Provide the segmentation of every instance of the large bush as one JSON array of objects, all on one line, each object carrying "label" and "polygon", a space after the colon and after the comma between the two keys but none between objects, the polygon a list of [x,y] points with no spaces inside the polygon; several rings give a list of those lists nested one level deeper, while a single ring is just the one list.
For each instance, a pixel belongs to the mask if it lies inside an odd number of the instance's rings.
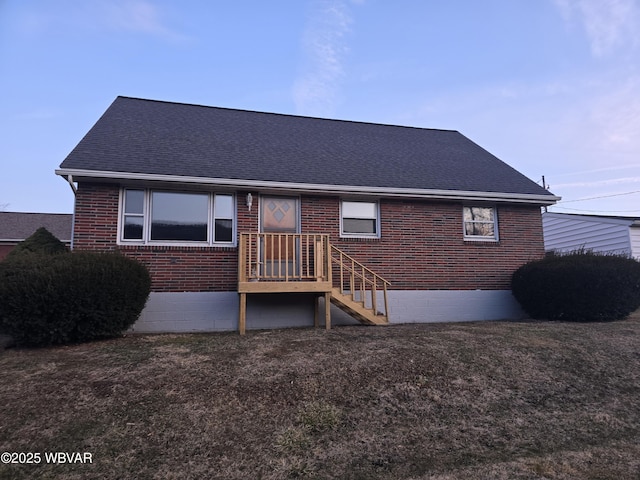
[{"label": "large bush", "polygon": [[114,253],[79,252],[56,255],[37,254],[17,255],[0,262],[0,331],[12,336],[17,344],[34,346],[82,342],[102,338],[118,336],[135,322],[144,307],[150,291],[150,276],[145,266],[136,261]]},{"label": "large bush", "polygon": [[606,255],[585,251],[578,251],[567,254],[551,255],[541,260],[531,262],[519,268],[512,276],[512,290],[515,297],[530,316],[537,319],[577,321],[605,321],[622,319],[640,307],[640,262],[624,256]]}]

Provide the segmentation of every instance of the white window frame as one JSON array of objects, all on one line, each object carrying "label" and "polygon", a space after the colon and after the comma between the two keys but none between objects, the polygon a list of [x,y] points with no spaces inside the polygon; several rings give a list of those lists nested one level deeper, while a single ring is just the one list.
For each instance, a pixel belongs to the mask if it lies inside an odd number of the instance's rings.
[{"label": "white window frame", "polygon": [[[220,193],[212,193],[210,202],[211,216],[210,234],[212,238],[212,244],[221,245],[225,244],[230,245],[235,245],[236,239],[236,222],[237,224],[236,215],[237,210],[236,207],[236,196],[232,194]],[[231,237],[232,237],[230,242],[222,241],[216,241],[215,237],[216,219],[221,220],[231,220],[231,228],[232,232]],[[231,216],[216,216],[217,197],[221,197],[224,196],[231,197],[232,206],[231,204]]]},{"label": "white window frame", "polygon": [[[463,205],[462,210],[462,228],[464,240],[467,241],[494,242],[499,242],[498,217],[498,208],[494,205],[483,205],[469,204],[467,205]],[[468,235],[466,227],[467,223],[482,224],[489,224],[492,222],[484,221],[469,221],[465,220],[465,210],[471,208],[476,208],[491,209],[493,212],[493,235]]]},{"label": "white window frame", "polygon": [[[118,222],[118,235],[117,244],[122,245],[178,246],[208,246],[233,247],[237,246],[237,197],[234,193],[178,190],[123,187],[120,191]],[[152,192],[159,192],[189,194],[203,194],[208,196],[207,219],[207,241],[161,240],[151,240],[151,232]],[[144,191],[143,214],[131,214],[125,213],[125,194],[127,190]],[[143,217],[143,228],[142,239],[124,239],[125,216]],[[215,241],[215,225],[216,219],[223,220],[232,220],[232,236],[231,241]],[[231,217],[223,216],[216,217],[215,208],[215,202],[217,196],[230,196],[232,201],[232,212]]]},{"label": "white window frame", "polygon": [[[211,241],[211,196],[205,192],[191,192],[173,191],[158,189],[152,189],[148,191],[149,201],[148,218],[145,217],[147,229],[147,236],[142,236],[151,244],[167,244],[171,245],[180,244],[187,244],[207,246]],[[152,239],[153,231],[154,195],[155,194],[192,195],[194,196],[207,197],[207,211],[206,215],[207,221],[207,235],[205,240],[184,240],[162,239]]]},{"label": "white window frame", "polygon": [[[345,199],[341,199],[340,204],[340,237],[345,238],[381,238],[380,223],[380,202],[376,200],[365,200]],[[374,205],[375,219],[369,216],[355,217],[345,217],[348,218],[357,218],[361,219],[374,220],[375,229],[375,233],[364,233],[344,232],[344,203],[365,203]]]},{"label": "white window frame", "polygon": [[[136,189],[132,188],[130,189],[122,189],[120,197],[120,207],[121,213],[119,216],[119,227],[118,238],[124,239],[124,234],[127,217],[142,219],[142,239],[127,239],[126,242],[140,242],[144,240],[146,209],[146,194],[144,189]],[[142,213],[127,213],[125,209],[126,205],[126,190],[133,191],[141,191],[143,195]]]}]

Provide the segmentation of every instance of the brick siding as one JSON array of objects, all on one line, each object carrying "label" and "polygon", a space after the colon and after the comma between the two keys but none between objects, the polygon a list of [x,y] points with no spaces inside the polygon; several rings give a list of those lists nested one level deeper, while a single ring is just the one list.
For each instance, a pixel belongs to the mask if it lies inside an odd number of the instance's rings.
[{"label": "brick siding", "polygon": [[458,290],[479,289],[510,289],[510,277],[514,270],[527,261],[540,258],[544,253],[540,207],[497,205],[499,234],[499,242],[471,241],[463,239],[462,214],[462,204],[411,200],[382,200],[380,207],[381,239],[351,239],[339,237],[339,199],[326,197],[304,197],[302,203],[302,231],[330,233],[332,243],[390,281],[393,289],[454,289]]},{"label": "brick siding", "polygon": [[[464,241],[462,230],[462,203],[404,200],[382,200],[381,205],[381,239],[348,239],[339,237],[339,197],[303,196],[301,202],[301,229],[303,233],[329,233],[332,243],[390,281],[393,289],[413,290],[428,289],[462,290],[477,289],[508,289],[512,272],[520,265],[544,255],[541,214],[539,207],[498,205],[499,242]],[[151,271],[154,292],[170,292],[235,291],[237,280],[237,248],[231,247],[117,246],[117,233],[119,188],[113,185],[81,183],[78,187],[75,216],[74,247],[80,250],[119,251],[146,264]],[[246,192],[238,192],[238,232],[258,231],[259,196],[253,191],[254,202],[250,213],[245,204]]]}]

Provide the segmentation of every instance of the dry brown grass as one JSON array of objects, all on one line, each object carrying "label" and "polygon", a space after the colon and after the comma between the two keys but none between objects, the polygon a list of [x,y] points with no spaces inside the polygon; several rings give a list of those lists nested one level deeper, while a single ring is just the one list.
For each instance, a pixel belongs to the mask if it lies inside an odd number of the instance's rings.
[{"label": "dry brown grass", "polygon": [[78,346],[32,350],[8,350],[0,355],[0,452],[91,452],[94,458],[91,465],[0,465],[0,478],[85,479],[89,478],[184,479],[271,479],[294,478],[335,479],[640,479],[640,316],[622,322],[586,324],[548,323],[539,322],[411,325],[384,327],[339,327],[329,332],[308,329],[249,332],[244,339],[235,334],[136,336]]}]

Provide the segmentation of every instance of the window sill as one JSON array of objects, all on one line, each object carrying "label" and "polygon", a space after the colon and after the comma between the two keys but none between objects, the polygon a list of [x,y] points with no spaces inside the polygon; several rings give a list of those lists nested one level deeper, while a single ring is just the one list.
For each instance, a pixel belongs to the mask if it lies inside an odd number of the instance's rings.
[{"label": "window sill", "polygon": [[147,243],[139,242],[126,242],[120,241],[116,244],[123,249],[128,247],[135,248],[145,247],[150,248],[167,248],[190,249],[222,249],[237,248],[237,244],[233,243],[225,243],[215,244],[194,242],[190,243],[180,242],[172,242],[174,243],[162,242]]},{"label": "window sill", "polygon": [[339,238],[342,240],[347,240],[368,241],[379,241],[381,237],[379,236],[354,235],[346,235],[342,234]]},{"label": "window sill", "polygon": [[499,239],[493,238],[480,238],[466,237],[463,239],[465,243],[482,243],[497,244],[499,243]]}]

